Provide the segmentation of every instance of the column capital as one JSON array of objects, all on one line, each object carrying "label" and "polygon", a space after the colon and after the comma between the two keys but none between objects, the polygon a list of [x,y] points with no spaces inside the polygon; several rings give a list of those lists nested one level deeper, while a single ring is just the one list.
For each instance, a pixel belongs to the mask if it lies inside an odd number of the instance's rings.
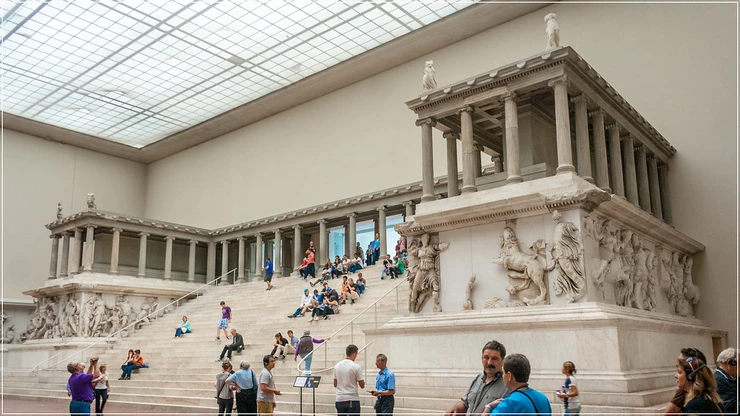
[{"label": "column capital", "polygon": [[564,74],[556,78],[552,79],[548,81],[548,86],[551,87],[551,88],[560,83],[562,83],[569,87],[570,83],[570,82],[567,76],[567,75]]},{"label": "column capital", "polygon": [[409,206],[414,204],[414,202],[410,200],[408,201],[404,201],[402,204],[405,206]]},{"label": "column capital", "polygon": [[258,233],[254,234],[255,238],[260,238],[262,237],[262,233]]},{"label": "column capital", "polygon": [[71,233],[67,231],[65,231],[61,233],[61,236],[64,237],[71,235]]},{"label": "column capital", "polygon": [[218,242],[225,246],[229,245],[229,241],[227,240],[222,240]]},{"label": "column capital", "polygon": [[606,115],[606,113],[602,108],[598,108],[589,112],[588,111],[588,116],[591,117],[602,116],[602,117]]},{"label": "column capital", "polygon": [[273,230],[273,233],[277,234],[280,233],[281,235],[282,231],[282,230],[278,228],[278,229]]},{"label": "column capital", "polygon": [[57,234],[52,234],[48,237],[51,239],[58,239],[61,237]]},{"label": "column capital", "polygon": [[358,214],[353,212],[348,214],[347,213],[347,218],[355,218],[357,215]]},{"label": "column capital", "polygon": [[637,152],[645,152],[646,150],[645,146],[641,143],[637,142],[639,143],[635,146],[634,145],[634,150]]},{"label": "column capital", "polygon": [[316,222],[319,224],[327,224],[328,221],[327,220],[322,218],[323,219],[320,219]]},{"label": "column capital", "polygon": [[510,90],[500,96],[500,102],[505,102],[508,100],[515,102],[520,98],[519,94],[515,91],[514,90]]},{"label": "column capital", "polygon": [[166,237],[165,235],[165,240],[175,241],[173,240],[177,239],[173,236],[167,235]]},{"label": "column capital", "polygon": [[653,153],[646,153],[646,158],[648,162],[656,161],[658,160]]},{"label": "column capital", "polygon": [[490,162],[495,162],[503,160],[501,159],[503,158],[499,155],[495,155],[497,156],[491,156],[490,160],[492,161]]},{"label": "column capital", "polygon": [[609,131],[616,130],[617,132],[617,134],[620,130],[620,126],[617,122],[613,122],[605,125],[605,129]]},{"label": "column capital", "polygon": [[92,224],[88,224],[84,226],[87,228],[92,228],[94,229],[98,227],[97,225]]},{"label": "column capital", "polygon": [[455,132],[449,131],[444,133],[443,134],[443,138],[448,139],[458,140],[459,138],[459,134]]},{"label": "column capital", "polygon": [[415,125],[417,126],[421,126],[427,124],[433,127],[436,125],[436,120],[433,118],[429,117],[429,118],[420,119],[415,121]]},{"label": "column capital", "polygon": [[571,102],[575,104],[580,103],[582,102],[587,104],[589,102],[589,98],[583,93],[580,94],[571,98]]},{"label": "column capital", "polygon": [[200,242],[197,240],[190,240],[188,241],[190,245],[194,244],[196,245]]},{"label": "column capital", "polygon": [[458,115],[462,114],[463,112],[472,113],[474,112],[474,108],[472,106],[468,105],[465,106],[457,110],[456,113]]},{"label": "column capital", "polygon": [[123,229],[118,227],[114,227],[113,229],[112,227],[112,231],[115,232],[119,232],[119,233],[123,232]]},{"label": "column capital", "polygon": [[141,231],[138,235],[141,237],[146,237],[150,236],[150,233],[142,232]]},{"label": "column capital", "polygon": [[628,133],[629,134],[622,135],[621,134],[620,139],[622,142],[633,141],[634,143],[634,136]]},{"label": "column capital", "polygon": [[292,228],[295,230],[300,230],[302,228],[300,224],[295,224],[297,225],[293,225]]},{"label": "column capital", "polygon": [[479,151],[479,152],[483,152],[484,151],[484,147],[480,145],[476,145],[478,144],[474,145],[475,149]]}]

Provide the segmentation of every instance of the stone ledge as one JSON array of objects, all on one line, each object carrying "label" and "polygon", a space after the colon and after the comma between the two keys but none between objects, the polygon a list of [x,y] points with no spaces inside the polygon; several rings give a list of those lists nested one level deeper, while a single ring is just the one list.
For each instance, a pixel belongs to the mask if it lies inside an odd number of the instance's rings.
[{"label": "stone ledge", "polygon": [[[200,283],[190,283],[175,281],[166,281],[159,279],[151,279],[120,275],[114,275],[92,272],[84,272],[65,278],[48,280],[44,285],[36,289],[23,292],[24,295],[33,296],[55,296],[77,291],[93,292],[107,294],[117,294],[178,298],[204,285]],[[205,287],[199,291],[192,294],[193,298],[204,293]]]}]

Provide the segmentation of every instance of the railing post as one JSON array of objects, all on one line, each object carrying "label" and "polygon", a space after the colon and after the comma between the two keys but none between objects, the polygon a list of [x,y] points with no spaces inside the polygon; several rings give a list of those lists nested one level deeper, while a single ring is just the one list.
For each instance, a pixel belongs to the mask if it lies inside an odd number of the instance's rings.
[{"label": "railing post", "polygon": [[378,322],[377,309],[377,304],[376,302],[374,306],[375,322],[375,327],[377,330],[378,326]]},{"label": "railing post", "polygon": [[395,289],[396,293],[396,313],[397,315],[400,314],[399,305],[399,298],[398,287],[397,285]]},{"label": "railing post", "polygon": [[354,321],[351,321],[350,325],[351,337],[351,344],[354,344],[354,332],[353,328],[354,324]]}]

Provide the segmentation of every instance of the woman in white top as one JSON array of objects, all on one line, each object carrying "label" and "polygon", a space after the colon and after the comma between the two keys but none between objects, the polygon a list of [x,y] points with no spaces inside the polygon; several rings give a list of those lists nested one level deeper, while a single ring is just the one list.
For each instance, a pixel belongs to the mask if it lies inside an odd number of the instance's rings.
[{"label": "woman in white top", "polygon": [[566,375],[566,379],[560,391],[555,394],[564,402],[565,408],[565,415],[576,415],[580,413],[581,407],[581,403],[579,397],[579,390],[577,386],[576,378],[573,375],[577,372],[574,363],[570,361],[565,361],[563,365],[561,372]]},{"label": "woman in white top", "polygon": [[109,392],[110,391],[108,375],[107,374],[107,364],[102,364],[99,370],[100,376],[92,381],[96,383],[94,388],[95,398],[95,411],[97,416],[102,416],[104,407],[107,401]]}]

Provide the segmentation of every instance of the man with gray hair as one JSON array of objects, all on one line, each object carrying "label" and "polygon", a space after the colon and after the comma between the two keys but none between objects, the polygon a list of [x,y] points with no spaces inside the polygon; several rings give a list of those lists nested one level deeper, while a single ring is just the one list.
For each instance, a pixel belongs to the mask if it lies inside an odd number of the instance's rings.
[{"label": "man with gray hair", "polygon": [[67,366],[68,373],[71,373],[68,383],[71,399],[69,410],[71,415],[85,414],[89,416],[91,404],[94,398],[94,394],[92,381],[100,376],[97,365],[98,361],[98,356],[90,358],[90,367],[85,375],[85,363],[70,362]]},{"label": "man with gray hair", "polygon": [[257,414],[257,393],[259,386],[255,373],[250,368],[250,363],[246,360],[240,361],[240,370],[229,376],[226,380],[226,384],[236,387],[236,404],[238,415]]},{"label": "man with gray hair", "polygon": [[376,356],[376,367],[380,370],[376,378],[376,390],[372,390],[371,393],[377,400],[374,406],[377,415],[380,416],[393,415],[394,405],[395,383],[395,376],[393,372],[387,368],[387,356],[381,353]]},{"label": "man with gray hair", "polygon": [[717,392],[723,401],[722,406],[725,415],[738,415],[737,393],[738,391],[737,368],[737,350],[734,348],[729,348],[722,351],[718,356],[716,361],[718,366],[714,375],[717,385]]}]

